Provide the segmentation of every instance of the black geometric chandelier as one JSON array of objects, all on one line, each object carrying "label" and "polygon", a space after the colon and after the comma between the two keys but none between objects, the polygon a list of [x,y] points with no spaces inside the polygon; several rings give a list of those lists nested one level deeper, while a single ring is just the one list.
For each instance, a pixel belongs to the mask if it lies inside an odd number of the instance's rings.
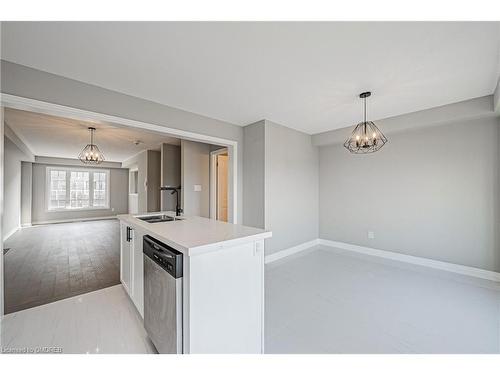
[{"label": "black geometric chandelier", "polygon": [[105,159],[102,153],[99,149],[97,145],[94,144],[94,133],[96,129],[90,126],[88,129],[90,133],[90,143],[86,145],[80,153],[78,157],[81,162],[85,164],[95,164],[93,165],[100,164]]},{"label": "black geometric chandelier", "polygon": [[363,92],[358,96],[364,100],[364,121],[358,124],[357,124],[350,137],[345,141],[344,146],[352,153],[361,154],[372,153],[377,151],[384,146],[387,141],[387,139],[372,121],[366,121],[366,98],[370,96],[372,92]]}]

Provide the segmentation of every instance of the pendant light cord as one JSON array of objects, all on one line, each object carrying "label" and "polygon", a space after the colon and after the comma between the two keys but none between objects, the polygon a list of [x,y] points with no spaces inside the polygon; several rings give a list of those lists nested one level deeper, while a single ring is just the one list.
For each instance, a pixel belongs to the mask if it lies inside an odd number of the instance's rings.
[{"label": "pendant light cord", "polygon": [[362,99],[364,99],[364,135],[366,138],[366,135],[367,131],[366,133],[367,128],[366,123],[366,96]]},{"label": "pendant light cord", "polygon": [[364,123],[366,123],[366,96],[364,99]]}]

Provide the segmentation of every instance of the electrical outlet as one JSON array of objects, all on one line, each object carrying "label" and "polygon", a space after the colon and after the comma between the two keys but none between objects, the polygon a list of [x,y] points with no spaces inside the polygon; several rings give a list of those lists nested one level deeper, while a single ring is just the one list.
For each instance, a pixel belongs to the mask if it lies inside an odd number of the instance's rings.
[{"label": "electrical outlet", "polygon": [[372,231],[368,231],[367,235],[368,237],[368,239],[374,239],[375,237],[375,233]]},{"label": "electrical outlet", "polygon": [[202,186],[200,185],[194,185],[194,190],[195,192],[199,192],[202,191]]}]

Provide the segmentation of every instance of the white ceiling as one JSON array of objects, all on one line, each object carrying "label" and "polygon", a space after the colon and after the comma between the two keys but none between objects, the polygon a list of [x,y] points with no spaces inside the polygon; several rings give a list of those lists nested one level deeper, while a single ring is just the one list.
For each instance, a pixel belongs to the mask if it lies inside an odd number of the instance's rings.
[{"label": "white ceiling", "polygon": [[[121,162],[142,151],[148,149],[160,150],[160,143],[180,145],[180,139],[170,137],[147,131],[99,123],[90,123],[30,112],[5,108],[5,121],[17,135],[28,147],[34,155],[76,159],[81,150],[89,143],[89,135],[88,126],[96,127],[95,142],[103,153],[107,161]],[[135,141],[141,141],[136,146]]]},{"label": "white ceiling", "polygon": [[276,22],[146,23],[94,23],[80,22],[8,23],[2,22],[2,58],[17,63],[106,88],[241,125],[245,125],[264,118],[311,134],[352,125],[362,119],[362,106],[357,94],[370,89],[374,94],[369,102],[369,117],[374,120],[492,94],[499,74],[500,22],[475,22],[393,23],[341,22],[305,23]]}]

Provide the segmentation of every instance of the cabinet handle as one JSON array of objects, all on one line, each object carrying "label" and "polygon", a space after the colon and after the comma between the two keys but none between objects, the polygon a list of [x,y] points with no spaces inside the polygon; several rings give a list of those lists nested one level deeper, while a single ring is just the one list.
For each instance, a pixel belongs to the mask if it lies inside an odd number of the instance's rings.
[{"label": "cabinet handle", "polygon": [[126,240],[128,242],[132,241],[131,240],[131,228],[128,226],[127,225]]}]

